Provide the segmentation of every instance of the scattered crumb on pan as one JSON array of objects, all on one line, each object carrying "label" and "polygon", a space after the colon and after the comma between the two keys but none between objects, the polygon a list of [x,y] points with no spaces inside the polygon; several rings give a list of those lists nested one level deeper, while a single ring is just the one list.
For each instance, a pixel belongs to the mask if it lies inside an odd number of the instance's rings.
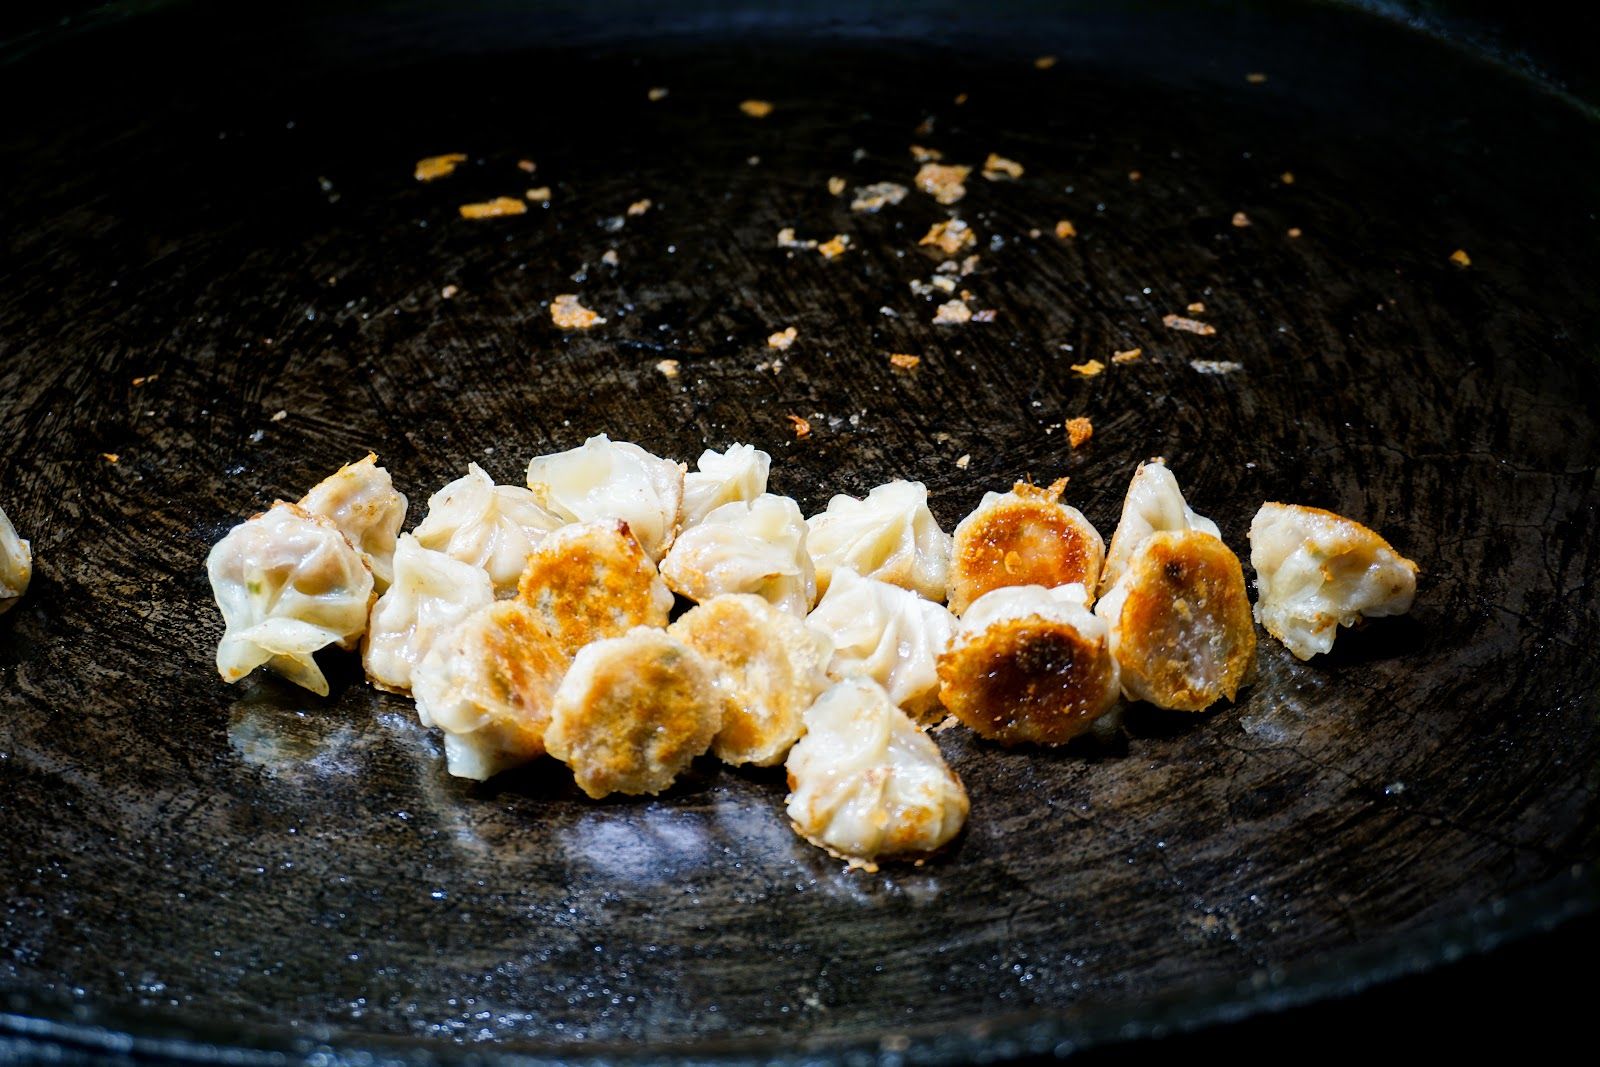
[{"label": "scattered crumb on pan", "polygon": [[651,102],[658,102],[666,98],[669,94],[669,89],[665,87],[652,87],[647,92],[647,99]]},{"label": "scattered crumb on pan", "polygon": [[451,153],[419,159],[415,165],[414,176],[417,181],[432,181],[452,174],[460,164],[467,160],[467,155],[460,153]]},{"label": "scattered crumb on pan", "polygon": [[791,423],[794,435],[798,439],[806,439],[812,432],[810,421],[796,414],[789,414],[785,418]]},{"label": "scattered crumb on pan", "polygon": [[753,118],[765,118],[773,111],[773,105],[768,101],[757,99],[749,99],[740,103],[739,108],[746,115]]},{"label": "scattered crumb on pan", "polygon": [[1126,350],[1118,350],[1113,353],[1112,358],[1112,363],[1123,364],[1136,361],[1142,357],[1142,348],[1137,347]]},{"label": "scattered crumb on pan", "polygon": [[987,157],[983,166],[982,175],[985,179],[992,181],[1019,179],[1024,173],[1023,165],[1015,161],[991,152]]},{"label": "scattered crumb on pan", "polygon": [[532,173],[537,169],[536,162],[526,159],[521,159],[516,164],[518,169],[526,173]]},{"label": "scattered crumb on pan", "polygon": [[581,304],[577,295],[571,294],[560,294],[553,298],[550,306],[551,318],[555,325],[562,329],[587,329],[606,322],[606,319]]},{"label": "scattered crumb on pan", "polygon": [[1244,211],[1239,211],[1234,213],[1231,219],[1231,224],[1237,228],[1244,228],[1252,225],[1251,221],[1248,215]]},{"label": "scattered crumb on pan", "polygon": [[970,464],[971,460],[970,454],[964,454],[955,460],[955,466],[959,469],[963,470],[967,469]]},{"label": "scattered crumb on pan", "polygon": [[1242,364],[1235,361],[1203,360],[1193,360],[1189,362],[1193,369],[1202,374],[1215,375],[1229,374],[1242,369]]},{"label": "scattered crumb on pan", "polygon": [[1452,263],[1459,267],[1464,268],[1471,265],[1471,259],[1468,253],[1463,249],[1458,249],[1451,253],[1449,258]]},{"label": "scattered crumb on pan", "polygon": [[963,301],[953,300],[939,306],[932,320],[934,324],[943,325],[951,325],[968,323],[973,317],[972,311]]},{"label": "scattered crumb on pan", "polygon": [[457,209],[463,219],[476,220],[525,214],[527,209],[524,201],[509,196],[501,196],[488,201],[463,204]]},{"label": "scattered crumb on pan", "polygon": [[551,188],[547,186],[541,186],[539,187],[529,188],[525,193],[525,199],[532,202],[547,203],[551,198]]},{"label": "scattered crumb on pan", "polygon": [[828,179],[827,186],[830,195],[837,196],[841,195],[844,191],[847,185],[846,181],[843,177],[833,176]]},{"label": "scattered crumb on pan", "polygon": [[1191,314],[1204,314],[1207,308],[1203,302],[1196,301],[1189,303],[1186,307],[1186,311]]},{"label": "scattered crumb on pan", "polygon": [[838,234],[831,239],[816,246],[818,251],[824,258],[833,259],[844,254],[850,243],[848,235]]},{"label": "scattered crumb on pan", "polygon": [[647,213],[653,207],[653,201],[648,198],[643,198],[633,202],[626,208],[626,215],[630,217],[638,217]]},{"label": "scattered crumb on pan", "polygon": [[779,231],[776,240],[777,246],[781,248],[809,250],[817,248],[818,244],[817,240],[802,240],[797,238],[795,229],[791,227],[785,227]]},{"label": "scattered crumb on pan", "polygon": [[870,185],[858,187],[854,190],[851,206],[852,211],[863,213],[876,213],[884,207],[899,204],[909,192],[906,186],[892,182],[879,182]]},{"label": "scattered crumb on pan", "polygon": [[1264,84],[1268,79],[1267,74],[1262,72],[1250,72],[1245,75],[1245,80],[1250,84],[1255,85]]},{"label": "scattered crumb on pan", "polygon": [[1216,329],[1211,325],[1194,319],[1172,314],[1167,314],[1162,319],[1163,325],[1172,329],[1204,336],[1215,335]]},{"label": "scattered crumb on pan", "polygon": [[952,219],[935,223],[919,242],[919,246],[935,246],[947,255],[954,256],[975,243],[976,235],[967,223],[959,219]]},{"label": "scattered crumb on pan", "polygon": [[1292,239],[1297,239],[1302,236],[1303,231],[1298,227],[1290,227],[1287,231],[1287,236]]},{"label": "scattered crumb on pan", "polygon": [[1295,175],[1289,171],[1285,171],[1280,174],[1279,179],[1282,184],[1287,185],[1291,185],[1295,183]]},{"label": "scattered crumb on pan", "polygon": [[1065,427],[1068,437],[1070,447],[1076,449],[1092,438],[1094,430],[1091,420],[1087,417],[1080,416],[1066,420]]},{"label": "scattered crumb on pan", "polygon": [[965,181],[972,169],[963,165],[949,165],[929,162],[923,164],[914,178],[917,189],[935,198],[938,203],[947,205],[955,203],[962,199],[966,193]]},{"label": "scattered crumb on pan", "polygon": [[655,368],[660,374],[669,379],[674,379],[678,377],[680,372],[680,361],[673,359],[662,359],[655,364]]},{"label": "scattered crumb on pan", "polygon": [[606,265],[612,267],[618,267],[620,260],[617,250],[613,248],[603,253],[601,257],[601,262]]},{"label": "scattered crumb on pan", "polygon": [[459,287],[454,284],[446,284],[440,291],[441,298],[447,300],[453,299],[459,292]]},{"label": "scattered crumb on pan", "polygon": [[1053,55],[1043,55],[1036,58],[1033,62],[1035,68],[1041,70],[1047,70],[1053,68],[1057,62],[1057,57]]},{"label": "scattered crumb on pan", "polygon": [[1077,236],[1077,231],[1074,225],[1071,221],[1063,219],[1058,221],[1055,225],[1054,232],[1056,237],[1062,239],[1072,238]]},{"label": "scattered crumb on pan", "polygon": [[1084,377],[1092,377],[1100,375],[1105,370],[1105,364],[1097,359],[1091,359],[1084,363],[1070,365],[1072,371]]},{"label": "scattered crumb on pan", "polygon": [[794,342],[797,336],[797,328],[791,325],[780,331],[772,333],[767,339],[767,347],[786,351]]},{"label": "scattered crumb on pan", "polygon": [[936,162],[943,159],[943,154],[938,150],[915,144],[911,144],[909,149],[914,161],[919,163]]},{"label": "scattered crumb on pan", "polygon": [[921,362],[921,357],[913,354],[895,353],[889,355],[889,362],[896,368],[906,370],[915,369]]}]

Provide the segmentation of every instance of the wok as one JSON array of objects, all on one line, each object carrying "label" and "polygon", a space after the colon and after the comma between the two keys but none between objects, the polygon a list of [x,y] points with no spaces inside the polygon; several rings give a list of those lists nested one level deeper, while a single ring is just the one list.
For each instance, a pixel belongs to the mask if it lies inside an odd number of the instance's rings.
[{"label": "wok", "polygon": [[[1594,112],[1525,71],[1362,10],[1324,5],[999,5],[332,5],[116,5],[13,39],[3,51],[5,284],[0,289],[0,501],[37,552],[34,588],[0,623],[1,1033],[83,1049],[192,1057],[532,1055],[953,1058],[1067,1050],[1111,1036],[1238,1015],[1415,970],[1595,909],[1597,844],[1596,347],[1600,284]],[[527,459],[599,431],[679,458],[744,440],[774,455],[773,487],[811,510],[896,476],[924,480],[947,530],[989,489],[1070,475],[1068,498],[1108,535],[1135,462],[1162,454],[1235,549],[1263,499],[1326,505],[1374,525],[1422,567],[1415,611],[1341,636],[1333,654],[1304,664],[1264,637],[1258,679],[1235,703],[1198,716],[1131,707],[1117,736],[1049,751],[1000,749],[957,729],[937,738],[973,796],[970,826],[949,854],[923,866],[854,873],[790,833],[781,773],[702,765],[662,798],[590,803],[550,761],[481,785],[453,779],[406,701],[366,688],[353,661],[330,656],[335,693],[324,701],[265,676],[224,687],[211,665],[220,626],[202,569],[207,550],[233,523],[375,449],[421,515],[428,494],[474,462],[515,483]],[[979,233],[981,261],[961,283],[996,321],[941,328],[909,285],[937,264],[915,241],[947,212],[919,193],[875,215],[853,214],[826,182],[909,181],[912,143],[976,164],[992,151],[1025,164],[1018,181],[973,180],[957,211]],[[469,223],[456,206],[541,185],[552,199],[519,217]],[[609,320],[587,333],[556,330],[546,304],[570,291]],[[776,247],[780,228],[854,240],[837,261]],[[416,183],[413,162],[446,151],[471,157],[450,179]],[[1199,301],[1213,337],[1162,326]],[[774,372],[765,337],[792,324],[799,339]],[[1061,421],[1089,416],[1094,438],[1071,450]],[[775,103],[765,120],[738,111],[747,97]]]}]

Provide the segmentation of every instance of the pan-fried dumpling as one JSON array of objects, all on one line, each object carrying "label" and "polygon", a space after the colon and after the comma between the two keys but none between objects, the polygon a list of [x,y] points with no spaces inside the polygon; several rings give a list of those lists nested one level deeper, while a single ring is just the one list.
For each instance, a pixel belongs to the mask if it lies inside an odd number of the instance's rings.
[{"label": "pan-fried dumpling", "polygon": [[428,500],[428,513],[414,532],[419,544],[485,570],[491,580],[497,597],[513,596],[530,552],[546,534],[566,524],[566,520],[541,505],[532,490],[520,486],[498,485],[475,463],[469,465],[468,474],[444,486]]},{"label": "pan-fried dumpling", "polygon": [[1111,653],[1106,624],[1089,611],[1087,593],[1081,584],[1074,583],[1052,589],[1036,586],[1005,586],[982,595],[963,615],[954,641],[938,663],[943,704],[962,722],[981,735],[1008,745],[1022,742],[1060,744],[1087,730],[1095,719],[1111,709],[1119,693],[1118,665]]},{"label": "pan-fried dumpling", "polygon": [[699,523],[680,534],[661,564],[661,574],[673,591],[700,602],[724,593],[747,593],[757,595],[788,612],[803,618],[815,600],[817,583],[813,563],[806,546],[808,528],[797,504],[789,498],[764,493],[752,501],[734,501],[716,508]]},{"label": "pan-fried dumpling", "polygon": [[837,494],[830,501],[825,512],[810,518],[808,545],[816,566],[818,594],[825,593],[835,568],[850,567],[863,577],[874,578],[913,590],[932,601],[944,602],[953,542],[941,528],[927,505],[927,490],[922,482],[895,481],[872,488],[865,500]]},{"label": "pan-fried dumpling", "polygon": [[892,701],[918,719],[938,706],[937,658],[947,649],[958,622],[948,609],[901,587],[873,579],[862,578],[847,566],[836,570],[827,592],[807,619],[807,625],[829,637],[834,649],[827,673],[836,680],[858,675],[870,677],[887,691]]},{"label": "pan-fried dumpling", "polygon": [[440,634],[452,628],[466,616],[495,600],[489,576],[476,566],[421,546],[414,535],[401,535],[395,551],[393,582],[372,609],[362,655],[368,679],[379,688],[402,693],[410,692],[412,672]]},{"label": "pan-fried dumpling", "polygon": [[804,730],[804,712],[829,683],[825,669],[831,648],[827,637],[807,627],[800,619],[754,595],[720,595],[688,611],[671,625],[669,633],[702,654],[711,663],[729,700],[720,729],[712,742],[712,750],[724,763],[770,766],[780,762]]},{"label": "pan-fried dumpling", "polygon": [[1264,504],[1253,519],[1249,533],[1252,567],[1256,572],[1257,600],[1254,617],[1302,661],[1331,650],[1339,626],[1352,626],[1365,617],[1401,615],[1410,609],[1415,594],[1417,567],[1372,530],[1352,520],[1318,508],[1269,502]]},{"label": "pan-fried dumpling", "polygon": [[519,586],[518,598],[529,606],[569,655],[593,641],[623,635],[636,626],[666,627],[674,600],[671,592],[625,522],[613,521],[569,525],[549,535],[531,552]]},{"label": "pan-fried dumpling", "polygon": [[376,588],[381,592],[390,583],[393,567],[392,560],[398,536],[406,515],[407,498],[397,491],[387,470],[377,465],[375,454],[369,453],[363,460],[345,466],[321,482],[303,497],[298,505],[307,512],[329,519],[362,554],[372,572]]},{"label": "pan-fried dumpling", "polygon": [[20,538],[4,511],[0,508],[0,615],[9,609],[26,590],[31,580],[32,568],[31,546],[28,541]]},{"label": "pan-fried dumpling", "polygon": [[1202,711],[1223,697],[1232,700],[1254,665],[1256,639],[1248,595],[1239,559],[1219,538],[1202,530],[1161,531],[1147,536],[1126,559],[1123,574],[1093,610],[1107,624],[1112,653],[1117,661],[1123,695],[1173,710]]},{"label": "pan-fried dumpling", "polygon": [[1209,519],[1195,513],[1188,505],[1174,477],[1160,457],[1139,465],[1128,489],[1120,519],[1111,540],[1099,586],[1100,595],[1104,595],[1121,575],[1133,553],[1146,538],[1159,531],[1197,530],[1220,538],[1219,527]]},{"label": "pan-fried dumpling", "polygon": [[224,682],[235,683],[263,664],[290,681],[322,696],[328,695],[329,686],[312,653],[331,644],[353,649],[365,630],[373,592],[373,578],[365,559],[332,521],[280,500],[267,511],[233,528],[209,553],[207,567],[213,593],[227,626],[217,651],[217,665]]},{"label": "pan-fried dumpling", "polygon": [[879,857],[927,855],[951,841],[965,823],[970,803],[959,777],[949,768],[933,739],[921,731],[878,684],[861,676],[838,683],[823,693],[805,714],[806,733],[790,751],[786,766],[790,788],[786,811],[798,835],[835,856],[874,872]]},{"label": "pan-fried dumpling", "polygon": [[697,524],[715,508],[734,501],[755,499],[766,492],[771,460],[770,455],[747,444],[734,444],[726,452],[704,451],[698,461],[697,470],[685,476],[683,500],[683,526],[686,530]]},{"label": "pan-fried dumpling", "polygon": [[706,752],[722,723],[726,699],[711,665],[698,653],[663,630],[641,627],[623,636],[594,642],[579,652],[555,696],[545,742],[551,755],[569,765],[577,785],[593,799],[619,792],[630,795],[655,794],[667,789],[694,758]]},{"label": "pan-fried dumpling", "polygon": [[1080,511],[1059,501],[1067,480],[1062,478],[1045,489],[1020,481],[1009,494],[986,493],[977,508],[957,526],[954,536],[954,557],[950,572],[950,609],[960,616],[981,596],[996,588],[1031,585],[1049,588],[1076,583],[1095,590],[1104,556],[1104,540]]},{"label": "pan-fried dumpling", "polygon": [[603,433],[587,440],[582,446],[568,451],[536,458],[530,462],[526,480],[541,504],[570,522],[625,521],[653,561],[660,561],[680,528],[685,466],[650,454],[636,444],[610,441]]},{"label": "pan-fried dumpling", "polygon": [[479,781],[542,756],[553,696],[570,664],[570,657],[527,607],[516,599],[486,603],[438,638],[412,673],[412,689],[421,722],[444,730],[448,773]]}]

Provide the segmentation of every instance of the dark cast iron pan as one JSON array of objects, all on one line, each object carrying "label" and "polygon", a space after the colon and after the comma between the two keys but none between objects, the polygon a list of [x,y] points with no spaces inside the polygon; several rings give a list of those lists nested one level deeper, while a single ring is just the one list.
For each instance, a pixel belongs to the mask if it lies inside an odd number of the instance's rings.
[{"label": "dark cast iron pan", "polygon": [[[1005,1056],[1248,1012],[1410,971],[1594,908],[1597,843],[1596,348],[1600,285],[1595,115],[1546,85],[1378,16],[1325,6],[853,5],[727,9],[704,5],[126,6],[16,39],[1,62],[4,260],[0,300],[0,501],[37,550],[35,587],[0,624],[0,1030],[14,1039],[156,1055],[445,1055],[469,1050],[559,1056]],[[1304,665],[1264,638],[1259,679],[1236,704],[1192,717],[1133,707],[1118,738],[1051,751],[1003,750],[956,729],[938,740],[973,796],[971,826],[946,858],[873,876],[848,872],[784,825],[781,774],[703,765],[662,798],[589,803],[552,762],[479,786],[450,778],[407,702],[364,687],[355,664],[334,658],[335,695],[322,701],[264,676],[227,688],[212,673],[217,619],[201,563],[228,526],[373,448],[420,507],[470,460],[513,482],[529,457],[603,431],[690,461],[705,447],[747,440],[775,455],[773,486],[810,509],[895,476],[924,480],[948,529],[989,489],[1070,474],[1069,498],[1109,535],[1133,464],[1160,453],[1237,550],[1261,500],[1321,504],[1370,522],[1422,567],[1414,613],[1342,636],[1333,655]],[[973,181],[958,211],[981,235],[982,264],[964,283],[996,322],[941,329],[908,284],[935,264],[914,242],[944,212],[920,193],[876,216],[854,216],[825,182],[908,181],[913,142],[972,163],[995,151],[1026,165],[1019,182]],[[552,204],[515,219],[463,223],[457,204],[551,186]],[[611,320],[588,334],[554,330],[544,302],[572,291]],[[855,242],[837,262],[774,247],[783,226]],[[454,150],[473,157],[453,178],[422,186],[410,177],[416,158]],[[1197,300],[1218,332],[1202,338],[1160,324]],[[1067,367],[1136,346],[1145,358],[1087,379]],[[764,338],[790,324],[800,336],[776,374]],[[1072,452],[1059,424],[1081,413],[1097,432]],[[645,196],[656,206],[616,230],[608,221]],[[739,114],[745,97],[777,105],[765,121]],[[1197,374],[1195,359],[1239,362],[1230,375]],[[911,373],[888,366],[891,351],[923,355]]]}]

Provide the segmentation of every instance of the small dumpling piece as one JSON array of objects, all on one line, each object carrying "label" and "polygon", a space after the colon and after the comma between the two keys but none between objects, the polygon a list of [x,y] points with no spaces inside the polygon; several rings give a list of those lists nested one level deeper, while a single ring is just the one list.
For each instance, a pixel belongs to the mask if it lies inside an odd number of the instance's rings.
[{"label": "small dumpling piece", "polygon": [[939,706],[938,658],[947,648],[959,623],[948,609],[899,586],[861,577],[848,567],[836,570],[828,591],[808,617],[806,624],[829,638],[833,646],[828,675],[837,680],[859,675],[869,677],[883,687],[895,704],[919,719]]},{"label": "small dumpling piece", "polygon": [[1157,532],[1197,530],[1220,538],[1220,530],[1214,522],[1194,512],[1188,505],[1175,478],[1160,457],[1139,465],[1130,483],[1119,522],[1113,534],[1099,585],[1099,593],[1103,596],[1123,573],[1131,556],[1147,537]]},{"label": "small dumpling piece", "polygon": [[808,628],[799,618],[754,595],[719,595],[686,612],[667,631],[710,661],[729,700],[721,726],[712,743],[712,752],[727,764],[769,766],[779,763],[804,731],[804,712],[829,684],[826,668],[831,648],[828,638]]},{"label": "small dumpling piece", "polygon": [[752,501],[766,492],[771,461],[770,455],[747,444],[734,444],[722,453],[711,450],[704,451],[698,461],[696,471],[686,474],[684,483],[682,524],[684,529],[692,528],[714,509],[734,501]]},{"label": "small dumpling piece", "polygon": [[29,541],[20,538],[4,511],[0,508],[0,615],[8,610],[25,592],[31,580],[32,568],[31,547]]},{"label": "small dumpling piece", "polygon": [[451,775],[481,781],[543,755],[553,696],[572,659],[526,606],[517,600],[486,603],[439,637],[412,673],[412,690],[421,722],[443,729],[447,768]]},{"label": "small dumpling piece", "polygon": [[329,519],[362,554],[372,572],[376,587],[380,592],[388,586],[392,576],[394,550],[407,512],[407,498],[396,490],[386,469],[377,465],[377,455],[369,453],[363,460],[345,466],[318,484],[300,500],[299,506],[308,512]]},{"label": "small dumpling piece", "polygon": [[807,520],[810,529],[808,546],[816,566],[818,593],[825,594],[835,569],[847,566],[861,575],[904,587],[938,603],[944,601],[950,569],[952,538],[940,528],[927,503],[927,490],[924,483],[898,480],[873,488],[864,500],[841,494],[833,497],[824,512]]},{"label": "small dumpling piece", "polygon": [[650,454],[636,444],[612,441],[603,433],[589,439],[579,448],[531,460],[526,481],[540,503],[569,522],[625,521],[653,561],[662,559],[680,528],[685,466]]},{"label": "small dumpling piece", "polygon": [[570,656],[594,640],[621,636],[637,626],[665,627],[674,602],[672,593],[626,523],[613,521],[567,525],[545,537],[530,555],[519,585],[518,599],[527,604]]},{"label": "small dumpling piece", "polygon": [[667,789],[696,757],[706,752],[722,724],[726,698],[713,668],[702,655],[663,630],[640,627],[623,636],[595,642],[580,651],[556,693],[545,742],[550,754],[568,765],[578,786],[590,797],[600,798],[616,792],[632,795],[655,794]]},{"label": "small dumpling piece", "polygon": [[1332,648],[1339,626],[1352,626],[1366,617],[1401,615],[1410,610],[1415,594],[1417,567],[1367,526],[1322,509],[1271,502],[1264,504],[1251,522],[1249,538],[1257,588],[1256,619],[1302,661]]},{"label": "small dumpling piece", "polygon": [[233,528],[209,553],[207,567],[213,593],[227,627],[217,651],[217,667],[225,683],[238,682],[261,664],[317,695],[327,696],[330,687],[312,654],[330,644],[353,649],[365,630],[373,593],[373,576],[363,556],[332,521],[280,500],[268,510]]},{"label": "small dumpling piece", "polygon": [[764,494],[751,501],[734,501],[716,508],[699,523],[680,534],[661,563],[661,574],[673,591],[700,602],[721,594],[742,593],[757,595],[789,613],[803,618],[816,599],[816,573],[807,546],[808,528],[797,504],[791,498]]},{"label": "small dumpling piece", "polygon": [[809,842],[852,864],[875,872],[878,858],[926,856],[950,842],[962,828],[969,812],[969,801],[962,782],[946,763],[935,742],[895,705],[881,685],[859,676],[838,683],[823,693],[805,714],[806,733],[790,752],[786,765],[790,789],[786,811],[796,832]]},{"label": "small dumpling piece", "polygon": [[414,535],[401,535],[395,551],[393,582],[373,606],[363,649],[363,661],[369,681],[379,688],[401,693],[410,693],[412,672],[441,633],[450,630],[470,613],[495,601],[489,575],[476,566],[421,546]]},{"label": "small dumpling piece", "polygon": [[1241,562],[1220,539],[1204,530],[1162,531],[1146,537],[1126,560],[1121,578],[1095,606],[1095,614],[1107,624],[1112,652],[1118,663],[1121,689],[1125,697],[1173,710],[1202,711],[1221,698],[1233,699],[1254,665],[1256,638]]},{"label": "small dumpling piece", "polygon": [[951,646],[938,662],[942,702],[962,722],[982,736],[1008,745],[1019,743],[1060,744],[1086,731],[1095,719],[1111,709],[1119,693],[1119,668],[1111,652],[1106,624],[1089,611],[1087,593],[1081,584],[1074,583],[1051,589],[1038,586],[1010,586],[990,591],[969,606]]},{"label": "small dumpling piece", "polygon": [[414,532],[420,545],[485,570],[491,580],[497,597],[513,596],[530,552],[546,534],[566,524],[566,520],[541,505],[532,490],[520,486],[498,485],[476,463],[470,464],[466,475],[444,486],[428,500],[428,513]]},{"label": "small dumpling piece", "polygon": [[954,557],[951,568],[949,606],[959,616],[978,598],[997,588],[1032,585],[1052,588],[1077,582],[1089,590],[1096,589],[1105,552],[1103,539],[1080,511],[1059,501],[1067,480],[1062,478],[1044,489],[1021,481],[1007,494],[987,492],[976,510],[963,519],[954,532]]}]

